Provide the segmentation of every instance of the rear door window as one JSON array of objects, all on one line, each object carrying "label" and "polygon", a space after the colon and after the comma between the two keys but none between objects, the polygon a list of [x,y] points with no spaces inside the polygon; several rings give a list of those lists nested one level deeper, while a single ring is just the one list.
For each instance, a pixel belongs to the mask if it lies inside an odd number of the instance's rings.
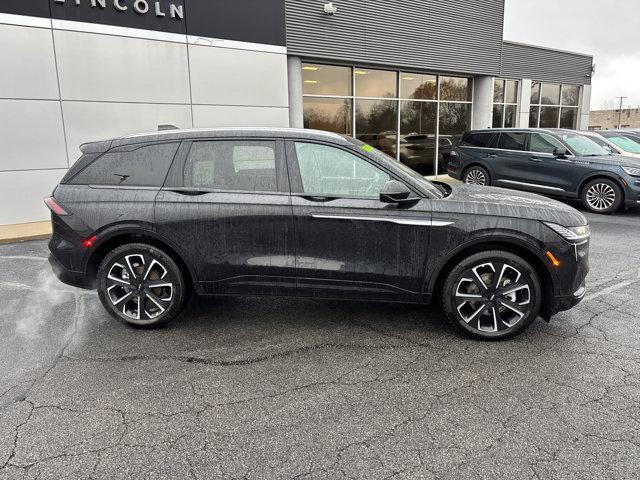
[{"label": "rear door window", "polygon": [[499,149],[522,151],[526,150],[527,136],[530,134],[518,132],[502,132],[499,137],[498,144]]},{"label": "rear door window", "polygon": [[558,140],[550,136],[545,134],[533,133],[531,137],[529,150],[533,152],[542,153],[553,154],[556,149],[566,149],[566,147]]},{"label": "rear door window", "polygon": [[481,132],[477,133],[476,132],[472,133],[466,133],[463,137],[460,146],[467,146],[487,148],[495,148],[495,141],[496,133],[492,132]]},{"label": "rear door window", "polygon": [[180,142],[133,146],[117,147],[105,153],[81,171],[68,182],[72,184],[91,185],[126,186],[162,187],[169,168],[177,150]]},{"label": "rear door window", "polygon": [[191,146],[184,168],[184,186],[189,187],[221,190],[257,192],[255,191],[272,192],[278,191],[276,169],[276,141],[230,140],[195,141]]}]

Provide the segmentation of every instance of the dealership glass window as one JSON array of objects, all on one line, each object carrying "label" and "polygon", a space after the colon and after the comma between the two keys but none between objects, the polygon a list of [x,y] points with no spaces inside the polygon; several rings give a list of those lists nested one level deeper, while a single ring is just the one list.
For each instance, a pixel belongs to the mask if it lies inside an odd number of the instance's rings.
[{"label": "dealership glass window", "polygon": [[564,85],[547,83],[533,82],[532,88],[529,127],[552,128],[559,128],[576,129],[579,109],[580,86],[576,85]]},{"label": "dealership glass window", "polygon": [[[449,154],[461,135],[470,125],[471,103],[473,83],[472,79],[463,77],[442,77],[435,74],[371,69],[366,67],[334,67],[306,62],[302,64],[303,82],[310,79],[313,83],[304,83],[303,93],[304,127],[350,134],[414,168],[424,175],[432,175],[446,170]],[[344,79],[345,68],[354,88],[350,90]]]},{"label": "dealership glass window", "polygon": [[467,130],[471,119],[471,104],[457,103],[441,102],[439,108],[439,139],[449,139],[454,146],[458,144],[465,130]]},{"label": "dealership glass window", "polygon": [[541,103],[547,105],[559,105],[560,101],[560,85],[556,84],[543,83],[541,90]]},{"label": "dealership glass window", "polygon": [[396,141],[398,104],[397,100],[388,100],[356,99],[355,116],[355,137],[396,158]]},{"label": "dealership glass window", "polygon": [[352,106],[353,100],[349,98],[337,98],[309,97],[304,99],[303,111],[304,115],[304,128],[316,129],[345,134],[352,134]]},{"label": "dealership glass window", "polygon": [[350,96],[352,91],[351,71],[351,67],[347,67],[302,63],[302,72],[303,94],[342,96]]},{"label": "dealership glass window", "polygon": [[518,99],[518,92],[519,82],[515,80],[494,79],[494,96],[492,128],[515,127],[516,122]]},{"label": "dealership glass window", "polygon": [[435,100],[437,97],[437,75],[427,75],[405,72],[401,72],[401,98],[424,100]]},{"label": "dealership glass window", "polygon": [[539,128],[558,128],[558,123],[560,108],[553,106],[542,106],[540,109],[540,117]]},{"label": "dealership glass window", "polygon": [[355,96],[360,97],[393,98],[397,98],[397,72],[393,71],[377,70],[361,68],[354,68],[355,84]]},{"label": "dealership glass window", "polygon": [[437,102],[401,101],[400,120],[400,160],[407,165],[422,175],[433,175],[436,163]]},{"label": "dealership glass window", "polygon": [[568,107],[561,107],[560,124],[560,128],[572,129],[576,129],[577,120],[577,116],[578,108],[576,107],[566,108]]},{"label": "dealership glass window", "polygon": [[470,101],[472,93],[472,83],[471,79],[462,77],[448,77],[442,76],[440,79],[440,100],[461,101]]}]

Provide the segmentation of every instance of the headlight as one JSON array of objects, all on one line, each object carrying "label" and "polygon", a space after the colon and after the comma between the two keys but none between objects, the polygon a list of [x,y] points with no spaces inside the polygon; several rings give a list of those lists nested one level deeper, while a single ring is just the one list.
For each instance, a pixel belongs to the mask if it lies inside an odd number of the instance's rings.
[{"label": "headlight", "polygon": [[640,176],[640,168],[630,167],[623,167],[625,166],[621,167],[626,173],[632,176]]},{"label": "headlight", "polygon": [[590,229],[589,225],[574,227],[565,227],[558,224],[547,222],[543,223],[565,239],[572,242],[576,242],[587,239],[590,235]]}]

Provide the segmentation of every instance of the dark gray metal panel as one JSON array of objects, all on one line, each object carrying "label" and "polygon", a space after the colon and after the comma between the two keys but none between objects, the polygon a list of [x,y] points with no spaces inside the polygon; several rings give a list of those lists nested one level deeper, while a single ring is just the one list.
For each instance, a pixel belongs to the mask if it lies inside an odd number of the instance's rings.
[{"label": "dark gray metal panel", "polygon": [[593,58],[587,55],[548,49],[540,47],[505,41],[503,42],[502,65],[500,76],[507,78],[530,78],[535,81],[543,81],[557,83],[580,84],[590,84]]},{"label": "dark gray metal panel", "polygon": [[289,54],[313,58],[321,58],[359,63],[404,66],[423,69],[477,74],[496,75],[500,72],[500,55],[502,43],[504,0],[489,0],[481,2],[470,0],[340,0],[332,2],[338,7],[338,13],[332,17],[323,14],[324,0],[286,0],[287,26],[287,46]]}]

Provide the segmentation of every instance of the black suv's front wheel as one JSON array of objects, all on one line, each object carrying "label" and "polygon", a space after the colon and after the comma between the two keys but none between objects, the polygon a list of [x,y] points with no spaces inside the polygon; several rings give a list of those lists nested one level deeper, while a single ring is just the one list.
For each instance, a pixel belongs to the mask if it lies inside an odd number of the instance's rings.
[{"label": "black suv's front wheel", "polygon": [[103,259],[97,274],[98,294],[103,305],[112,316],[129,324],[140,326],[153,327],[165,324],[177,316],[182,309],[185,297],[185,283],[182,273],[174,260],[162,250],[147,244],[127,244],[116,248]]},{"label": "black suv's front wheel", "polygon": [[447,318],[454,327],[465,334],[476,338],[495,340],[511,337],[519,333],[534,321],[540,311],[542,300],[542,291],[538,274],[528,262],[516,255],[503,251],[487,251],[471,255],[455,266],[447,278],[443,290],[443,304]]}]

